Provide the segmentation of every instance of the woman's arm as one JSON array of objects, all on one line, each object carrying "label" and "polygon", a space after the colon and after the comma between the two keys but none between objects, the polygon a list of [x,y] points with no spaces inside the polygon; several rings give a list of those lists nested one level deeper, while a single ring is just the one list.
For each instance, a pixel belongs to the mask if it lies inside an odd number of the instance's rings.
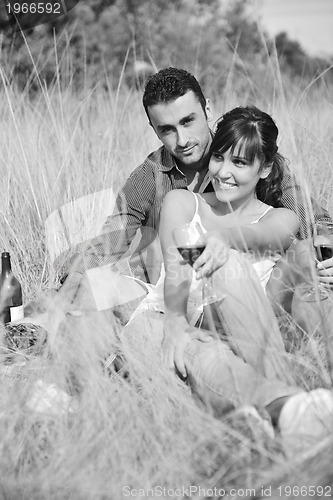
[{"label": "woman's arm", "polygon": [[190,222],[194,212],[194,199],[192,194],[184,190],[177,190],[169,192],[164,199],[161,212],[160,225],[160,238],[166,274],[164,286],[165,315],[164,320],[164,338],[162,346],[165,360],[171,369],[175,367],[185,378],[186,372],[183,360],[183,353],[186,345],[189,340],[189,335],[185,332],[189,325],[186,317],[187,305],[191,283],[192,275],[192,270],[190,266],[181,264],[182,259],[176,247],[173,237],[173,230],[183,224]]},{"label": "woman's arm", "polygon": [[174,190],[166,195],[162,206],[160,222],[160,238],[166,274],[164,292],[166,310],[179,317],[180,321],[185,318],[188,298],[192,276],[192,268],[188,265],[184,265],[183,260],[177,249],[173,236],[173,230],[182,225],[191,221],[194,213],[195,207],[193,194],[185,190]]},{"label": "woman's arm", "polygon": [[278,208],[268,212],[266,216],[257,223],[241,227],[234,227],[223,230],[223,237],[226,238],[232,248],[242,251],[252,251],[262,253],[267,251],[278,252],[283,252],[288,249],[296,236],[299,229],[300,222],[296,214],[290,210],[282,208]]},{"label": "woman's arm", "polygon": [[273,253],[286,251],[294,240],[299,229],[299,219],[293,211],[282,208],[270,210],[264,218],[257,223],[244,226],[226,228],[208,233],[207,240],[206,250],[196,261],[193,267],[197,272],[198,280],[204,276],[209,276],[226,262],[223,252],[221,252],[221,243],[234,249],[244,252]]},{"label": "woman's arm", "polygon": [[164,322],[164,337],[162,346],[165,360],[170,368],[176,368],[182,376],[186,378],[186,371],[184,363],[184,351],[188,342],[193,338],[199,338],[204,342],[213,338],[189,326],[187,319],[187,304],[189,296],[193,272],[191,267],[184,262],[176,247],[173,237],[173,230],[178,227],[191,221],[195,211],[195,202],[193,194],[185,190],[174,190],[166,195],[162,207],[160,223],[160,238],[166,272],[164,288],[165,313]]}]

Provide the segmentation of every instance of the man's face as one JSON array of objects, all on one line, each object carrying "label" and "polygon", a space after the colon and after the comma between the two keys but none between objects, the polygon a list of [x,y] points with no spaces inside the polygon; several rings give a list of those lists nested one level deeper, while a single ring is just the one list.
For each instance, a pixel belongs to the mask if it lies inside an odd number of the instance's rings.
[{"label": "man's face", "polygon": [[149,106],[148,110],[151,123],[158,137],[169,152],[178,160],[179,166],[183,165],[189,167],[200,168],[200,162],[208,153],[211,141],[211,136],[208,124],[208,120],[211,116],[209,101],[206,104],[206,115],[201,105],[193,92],[190,91],[170,103],[165,104],[163,103]]}]

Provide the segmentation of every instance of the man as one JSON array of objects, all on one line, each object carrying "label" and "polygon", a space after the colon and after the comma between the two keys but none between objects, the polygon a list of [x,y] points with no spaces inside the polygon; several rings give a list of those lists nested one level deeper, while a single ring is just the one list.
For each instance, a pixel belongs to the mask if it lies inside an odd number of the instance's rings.
[{"label": "man", "polygon": [[[211,132],[208,124],[212,114],[209,100],[206,100],[196,79],[184,70],[171,68],[161,71],[149,80],[143,98],[143,102],[150,124],[163,144],[161,148],[150,154],[142,164],[132,172],[118,196],[115,211],[106,221],[101,236],[79,249],[80,256],[75,255],[66,263],[65,272],[81,272],[91,267],[95,267],[112,262],[116,263],[126,252],[138,229],[142,229],[142,236],[138,246],[130,261],[138,263],[140,277],[149,282],[156,280],[156,269],[150,269],[152,275],[147,276],[140,258],[143,252],[155,238],[159,223],[159,214],[164,195],[172,189],[188,189],[198,192],[203,192],[212,189],[208,177],[208,156],[211,139]],[[181,102],[181,108],[178,113],[178,123],[174,123],[169,111],[169,103],[186,94],[185,100]],[[150,107],[154,107],[154,111],[150,114]],[[153,106],[160,103],[162,106]]]},{"label": "man", "polygon": [[[204,97],[201,87],[195,78],[185,70],[174,68],[167,68],[159,71],[148,80],[143,97],[143,104],[150,124],[162,143],[162,147],[149,155],[141,165],[132,172],[118,196],[114,213],[106,220],[102,233],[99,237],[76,249],[76,253],[68,260],[62,271],[67,280],[62,292],[68,296],[74,295],[81,281],[81,274],[89,269],[117,263],[128,250],[138,230],[141,230],[141,240],[130,258],[135,276],[148,283],[155,283],[159,275],[161,262],[160,254],[152,249],[151,244],[155,241],[158,229],[161,204],[166,193],[173,189],[188,189],[195,192],[203,192],[212,190],[207,171],[212,133],[209,127],[212,114],[210,101]],[[314,212],[314,218],[318,220],[328,218],[329,214],[312,199],[312,208],[307,207],[302,197],[300,188],[288,171],[283,180],[282,187],[283,193],[282,204],[296,212],[301,220],[300,238],[306,238],[310,233],[310,212]],[[278,279],[269,288],[272,296],[277,295],[282,303],[285,298]],[[332,262],[326,261],[328,282],[333,281],[333,258]],[[82,296],[79,292],[76,301],[79,307]],[[148,259],[144,262],[144,252],[148,252]],[[132,282],[133,287],[141,286]],[[141,294],[145,292],[141,287]]]}]

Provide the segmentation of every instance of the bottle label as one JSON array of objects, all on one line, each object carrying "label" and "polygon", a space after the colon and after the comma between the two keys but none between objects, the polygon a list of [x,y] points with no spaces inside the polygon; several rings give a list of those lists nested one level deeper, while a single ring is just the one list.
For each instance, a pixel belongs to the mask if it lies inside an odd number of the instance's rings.
[{"label": "bottle label", "polygon": [[24,316],[24,309],[22,304],[21,306],[11,307],[10,308],[10,320],[13,321],[22,319]]}]

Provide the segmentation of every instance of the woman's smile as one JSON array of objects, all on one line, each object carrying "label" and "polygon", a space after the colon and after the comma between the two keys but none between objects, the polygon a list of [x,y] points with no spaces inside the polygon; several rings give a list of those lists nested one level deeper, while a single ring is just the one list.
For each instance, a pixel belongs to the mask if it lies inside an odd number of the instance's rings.
[{"label": "woman's smile", "polygon": [[214,181],[217,185],[218,183],[219,188],[227,190],[228,189],[232,189],[238,186],[238,184],[227,181],[223,181],[220,179],[216,177],[215,176]]},{"label": "woman's smile", "polygon": [[209,170],[217,200],[220,202],[230,204],[234,210],[238,208],[243,204],[247,204],[248,200],[256,197],[256,187],[260,179],[268,175],[268,171],[262,168],[260,159],[256,157],[251,161],[247,159],[244,149],[244,144],[239,143],[237,148],[226,150],[228,151],[222,153],[218,151],[212,153],[209,164]]}]

